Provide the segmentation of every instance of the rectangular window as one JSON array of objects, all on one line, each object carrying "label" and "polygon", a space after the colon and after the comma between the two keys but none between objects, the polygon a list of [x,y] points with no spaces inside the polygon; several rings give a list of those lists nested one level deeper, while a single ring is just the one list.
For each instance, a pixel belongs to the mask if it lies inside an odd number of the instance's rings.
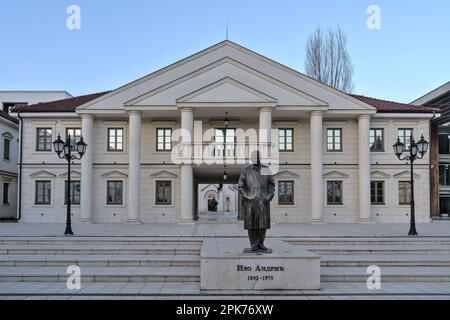
[{"label": "rectangular window", "polygon": [[156,181],[156,201],[155,203],[159,205],[171,205],[172,203],[172,182],[170,181]]},{"label": "rectangular window", "polygon": [[370,151],[373,152],[384,152],[384,129],[370,129]]},{"label": "rectangular window", "polygon": [[371,204],[374,205],[383,205],[385,204],[384,197],[384,189],[385,183],[382,181],[372,181],[371,184]]},{"label": "rectangular window", "polygon": [[110,151],[115,152],[119,152],[123,151],[123,128],[108,128],[108,143],[107,150]]},{"label": "rectangular window", "polygon": [[279,181],[278,184],[278,203],[281,205],[290,205],[294,204],[294,181]]},{"label": "rectangular window", "polygon": [[123,181],[107,181],[107,204],[110,205],[122,205],[123,203]]},{"label": "rectangular window", "polygon": [[293,151],[293,129],[285,129],[281,128],[279,129],[278,130],[278,139],[279,151]]},{"label": "rectangular window", "polygon": [[446,163],[440,163],[439,166],[439,184],[442,186],[449,186],[450,184],[450,164]]},{"label": "rectangular window", "polygon": [[[76,205],[80,204],[80,195],[81,185],[80,181],[71,181],[70,194],[70,196],[71,204],[75,204]],[[64,205],[65,204],[67,204],[67,187],[68,181],[65,181]]]},{"label": "rectangular window", "polygon": [[413,134],[413,129],[409,128],[399,128],[398,131],[398,137],[403,144],[405,144],[406,148],[409,149],[410,145],[410,139]]},{"label": "rectangular window", "polygon": [[10,139],[4,138],[4,146],[3,159],[6,160],[10,160]]},{"label": "rectangular window", "polygon": [[341,152],[343,151],[342,146],[342,129],[327,129],[327,151],[330,152]]},{"label": "rectangular window", "polygon": [[447,135],[439,135],[439,154],[443,154],[446,155],[450,154],[450,142],[449,135],[445,134]]},{"label": "rectangular window", "polygon": [[72,151],[76,151],[77,149],[77,148],[76,144],[80,141],[81,135],[81,129],[79,128],[67,128],[66,131],[66,140],[70,135],[71,143],[72,148],[71,146]]},{"label": "rectangular window", "polygon": [[343,185],[342,181],[328,181],[327,184],[327,201],[328,205],[342,205],[343,203]]},{"label": "rectangular window", "polygon": [[50,128],[37,128],[36,141],[36,150],[39,151],[51,151],[52,149],[52,129]]},{"label": "rectangular window", "polygon": [[50,205],[51,203],[51,181],[36,181],[35,186],[36,187],[35,194],[35,204],[38,205]]},{"label": "rectangular window", "polygon": [[9,204],[9,183],[4,183],[3,186],[3,204]]},{"label": "rectangular window", "polygon": [[411,186],[410,181],[400,181],[399,184],[399,204],[402,205],[409,205],[411,200]]},{"label": "rectangular window", "polygon": [[236,133],[236,129],[215,129],[215,135],[214,139],[215,143],[214,155],[222,157],[224,156],[224,146],[226,151],[226,157],[234,157],[235,155]]},{"label": "rectangular window", "polygon": [[157,131],[157,151],[171,151],[172,149],[172,143],[171,139],[172,133],[172,129],[170,128],[158,128]]},{"label": "rectangular window", "polygon": [[3,104],[2,108],[5,113],[9,114],[11,109],[15,107],[15,103],[3,103]]}]

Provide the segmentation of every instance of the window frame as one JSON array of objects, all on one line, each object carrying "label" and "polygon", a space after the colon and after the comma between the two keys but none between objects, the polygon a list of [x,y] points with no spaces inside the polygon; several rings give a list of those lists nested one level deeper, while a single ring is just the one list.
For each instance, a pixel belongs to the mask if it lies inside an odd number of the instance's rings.
[{"label": "window frame", "polygon": [[[214,142],[214,156],[217,157],[228,157],[227,154],[228,146],[232,146],[232,153],[233,153],[232,157],[236,157],[237,143],[237,137],[236,133],[237,129],[235,128],[224,128],[217,127],[215,128],[214,129],[214,134],[213,138]],[[222,132],[222,138],[224,139],[223,143],[218,143],[217,140],[217,134],[215,134],[219,131]],[[231,143],[227,142],[227,138],[231,136],[227,136],[227,131],[232,131],[233,133],[233,142]],[[220,155],[217,154],[218,151],[222,151],[222,154]],[[225,149],[221,149],[218,147],[222,147],[225,146]]]},{"label": "window frame", "polygon": [[[70,197],[71,195],[71,205],[80,205],[81,203],[81,181],[79,180],[71,180],[71,184],[79,183],[79,189],[80,189],[78,197],[78,201],[73,201],[72,196],[74,196],[75,188],[76,187],[72,187]],[[67,190],[68,180],[65,180],[64,183],[64,205],[68,204],[67,203]]]},{"label": "window frame", "polygon": [[[410,137],[414,135],[414,128],[397,128],[397,136],[400,140],[405,146],[406,149],[409,150],[410,144]],[[407,136],[405,133],[409,130],[411,133],[411,134]],[[400,134],[401,130],[403,133],[403,138],[400,138]]]},{"label": "window frame", "polygon": [[[51,152],[53,148],[53,128],[49,127],[37,127],[36,130],[36,146],[35,150],[38,152]],[[39,132],[40,130],[44,130],[44,132],[50,131],[50,139],[49,148],[47,149],[40,149],[39,146],[39,136],[40,138]],[[44,147],[47,146],[47,143],[45,138],[49,136],[48,135],[44,135]]]},{"label": "window frame", "polygon": [[68,132],[68,131],[73,130],[79,130],[80,132],[80,136],[78,137],[78,141],[76,135],[73,135],[72,134],[71,139],[75,136],[75,140],[70,141],[72,142],[71,146],[71,150],[73,151],[77,151],[77,145],[76,145],[80,140],[80,139],[82,136],[82,128],[78,127],[67,127],[65,131],[66,136],[66,140],[67,142]]},{"label": "window frame", "polygon": [[2,204],[7,206],[8,205],[10,204],[9,199],[10,183],[8,182],[3,182],[2,191]]},{"label": "window frame", "polygon": [[[106,183],[106,205],[111,206],[123,206],[124,204],[124,181],[122,180],[107,180]],[[109,187],[110,183],[114,183],[115,184],[120,183],[121,185],[121,202],[110,202],[109,199]],[[114,190],[116,193],[116,186]]]},{"label": "window frame", "polygon": [[[327,128],[326,131],[326,148],[327,152],[332,153],[342,153],[343,151],[343,128]],[[336,149],[336,131],[339,131],[340,133],[340,137],[339,135],[340,141],[340,149]],[[329,131],[332,131],[332,138],[333,140],[331,144],[332,144],[333,148],[331,149],[329,148],[329,144],[328,140],[330,136],[328,135]]]},{"label": "window frame", "polygon": [[[107,130],[107,152],[116,152],[121,153],[119,152],[124,152],[125,148],[124,149],[125,139],[125,131],[123,127],[108,127]],[[117,138],[118,137],[117,132],[119,130],[123,131],[122,132],[122,143],[121,141],[122,146],[121,149],[117,149],[117,143],[118,145]],[[110,142],[111,144],[110,137],[111,139],[110,133],[113,129],[115,131],[115,135],[114,136],[115,140],[114,145],[115,143],[115,149],[111,149],[110,146]]]},{"label": "window frame", "polygon": [[[173,205],[173,184],[172,180],[165,180],[161,179],[155,181],[155,192],[154,197],[155,195],[155,202],[154,200],[155,205],[160,206],[169,206]],[[170,202],[159,202],[158,199],[158,183],[161,183],[168,184],[170,188],[169,190],[170,192]],[[167,186],[164,187],[167,188]]]},{"label": "window frame", "polygon": [[[382,205],[386,205],[386,201],[385,197],[386,193],[385,189],[386,185],[385,181],[377,180],[373,180],[369,183],[371,184],[370,189],[371,189],[370,193],[371,199],[371,205],[378,206]],[[372,184],[379,184],[380,182],[382,185],[382,191],[381,197],[382,195],[382,201],[380,202],[377,201],[379,195],[378,194],[378,187],[379,186],[375,185],[375,188],[373,190],[375,190],[375,194],[373,196],[372,194]],[[372,201],[372,197],[374,196],[375,197],[375,201]]]},{"label": "window frame", "polygon": [[[295,140],[294,137],[295,129],[293,128],[278,128],[278,148],[279,152],[295,152],[294,141]],[[286,141],[287,135],[287,131],[291,131],[291,140],[292,138],[291,145],[291,149],[287,149],[286,145],[287,145]],[[283,136],[285,140],[284,142],[285,148],[283,149],[281,148],[280,137],[281,139],[280,132],[282,131],[284,132],[284,136]]]},{"label": "window frame", "polygon": [[10,161],[11,155],[11,139],[7,138],[8,137],[3,137],[3,160],[8,161]]},{"label": "window frame", "polygon": [[[327,181],[326,182],[327,200],[327,205],[330,206],[343,206],[344,204],[344,184],[342,180],[329,180]],[[338,184],[340,185],[341,194],[340,197],[340,202],[333,201],[331,202],[329,201],[329,197],[328,192],[329,188],[328,186],[331,182],[333,185]],[[335,195],[334,195],[333,196],[334,201],[336,197]],[[333,193],[335,191],[334,187],[333,189]]]},{"label": "window frame", "polygon": [[[398,181],[398,204],[401,206],[406,206],[411,204],[411,183],[412,182],[404,180],[406,181],[401,180],[403,181]],[[402,202],[401,190],[404,189],[407,195],[409,194],[409,201],[407,202]],[[401,189],[401,185],[404,185],[402,184],[406,184],[406,187]]]},{"label": "window frame", "polygon": [[[52,181],[50,180],[36,180],[35,183],[35,199],[34,204],[40,206],[47,206],[51,205],[52,201]],[[38,199],[38,186],[41,184],[49,184],[50,186],[48,196],[48,202],[39,202]],[[46,195],[45,192],[47,190],[44,185],[43,197],[45,198]]]},{"label": "window frame", "polygon": [[[283,206],[295,205],[295,181],[293,180],[279,180],[277,184],[278,192],[277,191],[278,201],[278,205]],[[287,184],[291,184],[292,186],[292,202],[282,202],[281,200],[280,193],[281,187],[280,189],[280,184],[284,184],[285,185],[284,188],[285,192],[287,189]]]},{"label": "window frame", "polygon": [[[369,140],[372,139],[372,131],[374,131],[374,144],[372,145],[370,145],[370,152],[375,153],[379,153],[386,152],[385,149],[385,132],[384,128],[371,128],[370,131],[369,136]],[[374,146],[376,145],[377,131],[381,131],[381,138],[382,136],[381,145],[381,150],[372,150],[372,146]],[[369,143],[370,144],[371,144],[370,140]]]},{"label": "window frame", "polygon": [[[156,128],[156,142],[155,140],[156,146],[156,151],[159,152],[171,152],[173,148],[172,141],[173,130],[174,129],[166,127],[168,128],[158,127],[160,128]],[[166,130],[170,130],[170,149],[166,149]],[[159,146],[159,131],[163,130],[163,149],[160,149]]]}]

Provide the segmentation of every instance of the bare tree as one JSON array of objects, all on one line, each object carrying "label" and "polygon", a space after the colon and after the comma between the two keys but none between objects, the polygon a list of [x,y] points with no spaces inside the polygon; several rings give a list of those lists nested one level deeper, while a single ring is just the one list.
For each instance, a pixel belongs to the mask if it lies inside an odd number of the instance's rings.
[{"label": "bare tree", "polygon": [[347,42],[346,37],[339,27],[335,30],[329,28],[325,33],[319,25],[308,39],[306,47],[305,69],[307,75],[319,81],[339,90],[349,93],[353,90],[353,80],[354,68],[347,49]]}]

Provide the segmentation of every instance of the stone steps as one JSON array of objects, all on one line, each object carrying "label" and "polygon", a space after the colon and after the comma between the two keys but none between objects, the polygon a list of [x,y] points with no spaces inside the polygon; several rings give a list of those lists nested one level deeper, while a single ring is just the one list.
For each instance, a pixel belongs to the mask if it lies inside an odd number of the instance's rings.
[{"label": "stone steps", "polygon": [[450,255],[450,245],[443,245],[439,244],[435,245],[430,244],[426,245],[415,244],[407,245],[390,245],[386,244],[384,245],[305,245],[304,247],[309,250],[315,252],[320,255],[367,255],[371,254],[378,255]]},{"label": "stone steps", "polygon": [[450,255],[391,255],[363,255],[360,254],[356,255],[321,255],[321,266],[326,267],[367,267],[371,265],[376,265],[380,267],[395,266],[440,266],[444,267],[445,266],[450,267]]},{"label": "stone steps", "polygon": [[145,245],[160,244],[167,244],[202,245],[202,239],[188,238],[184,239],[163,237],[152,238],[146,237],[5,237],[0,239],[0,245],[7,244],[55,244],[59,245],[72,244],[103,244],[107,245],[122,244],[141,244]]},{"label": "stone steps", "polygon": [[[84,282],[200,282],[200,269],[197,267],[83,267],[81,270],[81,281]],[[57,282],[66,281],[70,275],[66,273],[66,267],[7,267],[0,267],[0,282]]]},{"label": "stone steps", "polygon": [[371,238],[351,237],[345,237],[335,238],[324,237],[322,238],[304,238],[296,239],[290,238],[285,241],[294,245],[315,245],[313,246],[327,245],[394,245],[450,245],[450,237],[420,237],[416,238],[392,237],[375,237]]},{"label": "stone steps", "polygon": [[[402,267],[381,267],[381,281],[384,282],[449,282],[449,289],[450,287],[450,268],[446,267],[432,267],[428,266],[426,267],[410,267],[406,268]],[[369,276],[366,271],[367,271],[366,267],[321,267],[321,281],[326,282],[366,282]]]},{"label": "stone steps", "polygon": [[123,254],[107,255],[70,255],[64,254],[60,255],[56,254],[38,254],[26,255],[11,254],[7,255],[0,255],[0,266],[19,267],[29,267],[62,266],[77,265],[81,267],[144,267],[200,267],[200,259],[198,255],[179,255],[181,254],[171,255],[167,254],[163,255],[156,255],[152,254],[144,255],[127,255]]},{"label": "stone steps", "polygon": [[201,244],[186,244],[180,243],[158,244],[134,244],[130,243],[124,244],[100,244],[94,243],[74,244],[68,243],[70,244],[4,244],[0,245],[0,255],[30,255],[37,254],[46,255],[57,254],[62,255],[66,254],[75,255],[85,255],[89,254],[98,255],[110,255],[114,254],[131,255],[144,255],[148,254],[169,255],[179,254],[184,255],[199,255]]}]

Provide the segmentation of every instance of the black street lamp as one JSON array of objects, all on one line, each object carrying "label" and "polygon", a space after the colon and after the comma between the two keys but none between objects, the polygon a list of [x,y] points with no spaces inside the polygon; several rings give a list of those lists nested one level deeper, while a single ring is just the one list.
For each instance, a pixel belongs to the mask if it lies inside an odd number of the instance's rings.
[{"label": "black street lamp", "polygon": [[66,226],[65,235],[72,235],[74,234],[71,227],[71,171],[71,161],[76,160],[80,160],[86,152],[87,144],[83,141],[83,137],[81,137],[79,142],[76,143],[76,150],[80,156],[72,155],[72,147],[71,138],[69,134],[65,143],[61,138],[59,134],[58,137],[53,143],[54,149],[59,158],[67,160],[68,172],[68,176],[66,192],[67,206],[67,211]]},{"label": "black street lamp", "polygon": [[[410,227],[409,236],[417,236],[418,234],[416,230],[415,223],[415,212],[414,189],[414,178],[413,167],[414,161],[423,158],[428,149],[429,143],[425,140],[423,135],[417,144],[411,134],[410,140],[410,144],[409,151],[406,147],[400,140],[399,137],[397,141],[393,146],[395,155],[402,161],[406,160],[410,162],[410,171],[411,175],[410,180],[411,193],[410,202],[411,211],[410,216]],[[404,152],[410,153],[406,155],[403,158],[401,157]]]}]

